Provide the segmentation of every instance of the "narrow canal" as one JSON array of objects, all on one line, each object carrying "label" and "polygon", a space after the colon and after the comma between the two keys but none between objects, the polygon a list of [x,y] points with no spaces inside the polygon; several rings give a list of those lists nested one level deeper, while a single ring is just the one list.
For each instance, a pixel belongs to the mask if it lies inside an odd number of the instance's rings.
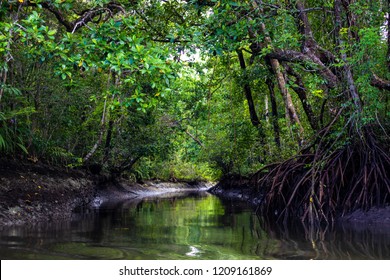
[{"label": "narrow canal", "polygon": [[278,226],[265,221],[255,214],[253,210],[238,202],[226,201],[206,193],[188,193],[182,196],[136,199],[106,203],[95,209],[75,212],[73,221],[59,221],[48,224],[39,224],[32,226],[13,226],[0,229],[0,259],[178,259],[385,259],[390,259],[390,228],[370,227],[355,227],[342,225],[317,231],[309,231],[298,224],[287,227]]}]

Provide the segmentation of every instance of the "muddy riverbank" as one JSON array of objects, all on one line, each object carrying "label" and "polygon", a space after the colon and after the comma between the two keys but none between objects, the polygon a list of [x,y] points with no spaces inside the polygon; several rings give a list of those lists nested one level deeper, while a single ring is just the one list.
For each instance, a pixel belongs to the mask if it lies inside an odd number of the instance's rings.
[{"label": "muddy riverbank", "polygon": [[103,176],[93,175],[86,171],[60,168],[41,163],[32,163],[23,161],[7,160],[2,159],[0,163],[0,225],[25,224],[32,224],[62,219],[71,219],[75,208],[86,207],[97,207],[102,203],[109,200],[117,200],[141,197],[185,190],[205,190],[212,185],[201,182],[170,182],[148,181],[141,184],[120,180],[109,180]]},{"label": "muddy riverbank", "polygon": [[59,168],[44,164],[36,164],[22,161],[6,160],[0,160],[0,225],[19,224],[33,224],[39,222],[70,218],[75,207],[88,204],[92,201],[96,193],[94,182],[94,177],[89,175],[84,172]]},{"label": "muddy riverbank", "polygon": [[[115,181],[109,180],[103,176],[93,175],[84,170],[76,170],[60,168],[40,163],[21,162],[13,160],[0,160],[0,225],[25,224],[32,224],[62,219],[71,219],[75,208],[86,207],[96,207],[109,200],[118,200],[151,196],[160,196],[164,194],[185,191],[191,191],[208,190],[219,197],[244,201],[255,208],[262,202],[263,196],[259,190],[253,187],[249,179],[244,177],[227,178],[216,184],[200,182],[171,182],[149,181],[141,183],[135,183],[124,180]],[[338,222],[365,225],[390,226],[390,206],[383,208],[374,208],[367,211],[358,210],[338,218]]]}]

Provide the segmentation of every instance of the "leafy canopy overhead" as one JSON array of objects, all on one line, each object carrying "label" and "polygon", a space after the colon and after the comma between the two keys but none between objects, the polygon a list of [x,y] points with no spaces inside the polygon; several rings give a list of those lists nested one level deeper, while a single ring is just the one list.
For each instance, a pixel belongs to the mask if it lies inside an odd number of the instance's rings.
[{"label": "leafy canopy overhead", "polygon": [[387,30],[385,16],[388,11],[387,1],[340,0],[330,1],[309,0],[305,1],[248,0],[244,1],[214,0],[143,0],[123,1],[19,0],[0,2],[0,149],[9,151],[22,146],[26,152],[49,157],[46,151],[52,149],[56,154],[82,161],[92,160],[117,170],[131,169],[136,161],[141,161],[138,173],[152,174],[168,161],[167,169],[180,164],[187,167],[181,173],[191,173],[193,164],[207,163],[196,171],[213,169],[224,173],[249,173],[272,161],[292,155],[310,143],[320,131],[327,131],[327,124],[334,124],[328,138],[337,139],[337,147],[349,142],[348,124],[353,124],[355,131],[386,116],[388,107],[389,73]]}]

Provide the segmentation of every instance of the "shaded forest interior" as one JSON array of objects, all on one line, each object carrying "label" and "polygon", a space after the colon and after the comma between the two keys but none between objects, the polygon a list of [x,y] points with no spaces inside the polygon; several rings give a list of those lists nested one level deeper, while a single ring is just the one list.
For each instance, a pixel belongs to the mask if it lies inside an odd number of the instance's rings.
[{"label": "shaded forest interior", "polygon": [[0,1],[0,157],[74,168],[87,168],[93,173],[139,181],[155,178],[166,180],[205,180],[214,181],[231,176],[249,177],[252,186],[263,196],[262,211],[268,215],[277,213],[280,219],[299,217],[308,223],[331,222],[339,215],[350,211],[388,205],[390,201],[389,111],[390,69],[389,1],[337,0],[332,1],[302,0],[275,1],[271,0],[226,1],[209,0],[59,1]]}]

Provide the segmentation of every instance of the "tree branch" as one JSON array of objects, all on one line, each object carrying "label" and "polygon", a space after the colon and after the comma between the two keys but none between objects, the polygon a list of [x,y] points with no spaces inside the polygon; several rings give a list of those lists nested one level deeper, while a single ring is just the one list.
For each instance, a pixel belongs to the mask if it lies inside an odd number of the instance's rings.
[{"label": "tree branch", "polygon": [[[51,3],[51,1],[46,1],[41,3],[42,7],[54,15],[60,24],[64,26],[67,32],[75,32],[82,27],[87,25],[89,22],[94,21],[95,18],[99,16],[99,20],[102,20],[102,15],[106,14],[105,20],[112,17],[116,14],[120,12],[125,12],[122,6],[114,2],[107,3],[104,7],[98,7],[92,8],[88,10],[85,10],[78,14],[74,13],[79,17],[73,21],[69,21],[62,11]],[[28,5],[33,6],[37,5],[29,0]]]},{"label": "tree branch", "polygon": [[318,57],[311,53],[305,54],[297,51],[291,50],[276,50],[266,55],[272,59],[277,59],[281,61],[284,61],[297,63],[301,63],[305,64],[309,66],[319,73],[328,83],[328,87],[332,88],[336,87],[339,82],[337,77],[329,68],[324,65]]},{"label": "tree branch", "polygon": [[384,90],[390,90],[390,81],[379,78],[376,74],[373,74],[370,84],[375,87]]}]

